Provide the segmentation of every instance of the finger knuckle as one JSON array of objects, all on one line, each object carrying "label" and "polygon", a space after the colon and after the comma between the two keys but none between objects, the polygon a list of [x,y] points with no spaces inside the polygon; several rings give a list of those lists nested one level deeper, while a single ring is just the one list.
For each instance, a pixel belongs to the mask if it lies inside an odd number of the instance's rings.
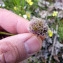
[{"label": "finger knuckle", "polygon": [[7,42],[3,43],[4,42],[0,43],[0,63],[14,63],[16,59],[16,56],[14,52],[15,52],[13,47]]}]

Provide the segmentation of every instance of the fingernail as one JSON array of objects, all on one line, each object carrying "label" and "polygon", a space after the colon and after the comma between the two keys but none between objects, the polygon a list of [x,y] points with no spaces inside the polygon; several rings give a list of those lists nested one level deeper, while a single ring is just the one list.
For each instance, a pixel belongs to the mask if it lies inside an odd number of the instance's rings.
[{"label": "fingernail", "polygon": [[25,47],[28,54],[32,54],[31,55],[40,50],[42,43],[41,39],[35,36],[31,37],[30,39],[25,42]]}]

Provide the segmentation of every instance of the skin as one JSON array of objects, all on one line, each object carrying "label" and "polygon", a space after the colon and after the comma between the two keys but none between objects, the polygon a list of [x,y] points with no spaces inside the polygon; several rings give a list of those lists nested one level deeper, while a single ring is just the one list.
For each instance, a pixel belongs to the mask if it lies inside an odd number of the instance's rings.
[{"label": "skin", "polygon": [[37,36],[33,34],[28,31],[29,23],[29,21],[13,13],[12,12],[5,9],[1,9],[0,7],[0,31],[3,29],[9,32],[10,33],[16,34],[16,35],[5,38],[0,40],[0,63],[18,63],[19,61],[23,61],[25,59],[29,57],[41,49],[42,42],[39,36],[38,38]]}]

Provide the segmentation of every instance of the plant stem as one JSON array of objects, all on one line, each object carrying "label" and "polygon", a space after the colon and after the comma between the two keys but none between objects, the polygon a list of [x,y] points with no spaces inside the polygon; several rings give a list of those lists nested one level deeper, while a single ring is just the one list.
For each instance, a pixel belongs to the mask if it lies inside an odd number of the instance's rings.
[{"label": "plant stem", "polygon": [[15,35],[10,33],[4,32],[0,32],[0,34],[5,35],[11,35],[9,36]]},{"label": "plant stem", "polygon": [[54,53],[54,51],[55,45],[57,41],[56,41],[58,29],[58,25],[56,25],[56,29],[54,39],[52,49],[51,54],[49,59],[49,63],[51,63],[52,57]]},{"label": "plant stem", "polygon": [[49,61],[49,63],[51,63],[52,58],[54,51],[56,41],[57,35],[56,37],[55,35],[54,40],[51,53]]}]

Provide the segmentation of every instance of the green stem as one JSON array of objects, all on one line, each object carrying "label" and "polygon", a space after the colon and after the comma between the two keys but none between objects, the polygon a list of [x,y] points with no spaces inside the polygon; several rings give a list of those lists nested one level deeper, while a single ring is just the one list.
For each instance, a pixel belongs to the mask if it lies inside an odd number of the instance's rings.
[{"label": "green stem", "polygon": [[4,32],[0,32],[0,34],[5,35],[11,35],[9,36],[15,35],[10,33]]}]

